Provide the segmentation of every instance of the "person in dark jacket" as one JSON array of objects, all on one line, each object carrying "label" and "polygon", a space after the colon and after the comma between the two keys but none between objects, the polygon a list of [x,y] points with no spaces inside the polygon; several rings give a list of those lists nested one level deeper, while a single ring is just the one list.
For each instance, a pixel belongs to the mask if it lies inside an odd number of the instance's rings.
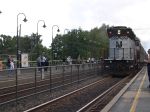
[{"label": "person in dark jacket", "polygon": [[49,64],[48,59],[46,57],[45,64],[43,64],[47,67],[44,67],[44,71],[47,71]]},{"label": "person in dark jacket", "polygon": [[9,56],[8,55],[7,64],[8,69],[10,69],[11,65],[10,66],[11,61],[11,57]]},{"label": "person in dark jacket", "polygon": [[41,67],[40,69],[41,65],[41,57],[40,55],[37,59],[37,61],[38,71],[41,71]]}]

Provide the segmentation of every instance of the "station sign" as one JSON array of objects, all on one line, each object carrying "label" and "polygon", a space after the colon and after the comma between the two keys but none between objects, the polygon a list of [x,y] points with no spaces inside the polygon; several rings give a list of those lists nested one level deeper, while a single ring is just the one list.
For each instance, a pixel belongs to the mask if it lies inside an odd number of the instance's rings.
[{"label": "station sign", "polygon": [[28,54],[26,53],[22,53],[21,56],[21,66],[24,67],[29,67]]}]

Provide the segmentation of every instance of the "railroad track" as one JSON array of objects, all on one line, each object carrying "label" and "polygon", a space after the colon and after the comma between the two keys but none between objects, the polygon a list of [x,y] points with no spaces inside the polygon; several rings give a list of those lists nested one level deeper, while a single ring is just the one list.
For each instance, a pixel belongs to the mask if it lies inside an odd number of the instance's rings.
[{"label": "railroad track", "polygon": [[[100,110],[104,108],[105,104],[106,106],[112,98],[130,81],[133,76],[133,74],[130,76],[128,76],[124,78],[111,78],[109,77],[98,81],[88,85],[84,87],[67,94],[52,100],[35,107],[25,111],[23,112],[69,112],[73,111],[80,112],[100,112]],[[97,88],[96,90],[94,89]]]},{"label": "railroad track", "polygon": [[122,89],[120,88],[123,88],[130,79],[130,76],[129,76],[125,78],[120,81],[111,87],[107,90],[105,91],[90,102],[86,105],[79,109],[77,112],[100,112],[107,103],[109,103],[109,102],[113,97],[115,95]]},{"label": "railroad track", "polygon": [[[116,78],[116,79],[109,77],[107,78],[105,78],[101,80],[97,81],[82,88],[76,90],[67,94],[52,100],[48,102],[44,103],[40,105],[25,111],[23,112],[50,112],[48,111],[53,112],[57,112],[76,111],[79,109],[80,105],[82,106],[86,103],[90,101],[92,99],[88,99],[88,96],[89,98],[91,97],[95,97],[95,95],[100,94],[99,93],[100,91],[104,91],[107,89],[105,88],[104,90],[104,88],[100,90],[100,88],[104,87],[105,83],[106,85],[108,84],[109,86],[109,87],[113,84],[114,84],[120,80],[121,79]],[[90,92],[92,92],[93,88],[92,90],[93,86],[94,88],[98,88],[99,91],[96,93],[93,91],[92,95],[93,93],[94,95],[89,96]],[[109,81],[113,82],[110,84],[106,83],[107,82],[111,82]],[[83,97],[86,98],[84,99],[83,100]],[[85,100],[86,100],[86,102],[84,101]],[[99,87],[100,86],[102,87]]]},{"label": "railroad track", "polygon": [[[91,89],[89,90],[85,88],[84,91],[86,91],[86,93],[81,91],[71,95],[74,99],[72,100],[69,99],[71,98],[67,98],[67,96],[59,100],[60,97],[59,96],[61,95],[56,95],[55,99],[54,100],[52,96],[55,95],[55,92],[61,93],[62,92],[65,90],[66,91],[68,84],[70,87],[70,88],[74,88],[75,85],[78,89],[79,88],[81,87],[76,83],[80,83],[81,80],[85,81],[89,79],[87,78],[91,79],[94,75],[89,74],[87,75],[84,70],[84,72],[83,75],[81,71],[80,76],[78,72],[77,73],[70,76],[70,77],[65,74],[66,73],[62,74],[58,79],[58,77],[54,80],[51,82],[56,82],[50,85],[50,83],[49,85],[50,80],[40,80],[44,82],[38,82],[40,83],[36,82],[36,89],[35,87],[35,83],[32,83],[28,85],[26,85],[27,87],[31,87],[33,89],[29,89],[27,93],[23,90],[26,90],[26,87],[24,86],[22,87],[18,87],[17,90],[19,90],[17,93],[17,98],[18,102],[15,102],[19,104],[20,105],[22,101],[25,102],[29,103],[33,106],[30,106],[20,110],[23,111],[27,109],[40,104],[43,102],[43,106],[45,101],[46,103],[48,100],[55,101],[48,106],[48,107],[52,108],[50,109],[44,107],[42,107],[46,109],[39,109],[35,111],[37,112],[47,112],[47,110],[51,112],[60,112],[61,109],[61,112],[64,112],[69,111],[67,112],[73,111],[77,111],[89,102],[91,101],[91,99],[85,102],[83,101],[86,100],[87,100],[86,97],[90,97],[92,96],[87,96],[87,94],[91,94],[87,92],[90,91],[95,91]],[[113,80],[111,84],[107,84],[106,82],[111,82],[110,80],[106,80],[103,82],[99,83],[100,85],[95,88],[100,88],[100,92],[99,89],[97,93],[100,93],[105,92],[103,91],[108,89],[104,88],[106,89],[102,88],[104,89],[101,88],[106,86],[103,85],[109,85],[109,88],[112,84],[113,85],[116,83],[115,80],[117,81],[121,79],[115,79],[109,78]],[[75,107],[75,109],[72,109],[74,106],[69,106],[71,109],[68,111],[68,108],[69,107],[64,105],[69,103],[75,104]],[[36,99],[32,98],[31,99],[26,101],[21,99],[23,99],[28,96],[31,95],[35,97],[35,98]],[[47,100],[40,101],[40,102],[33,105],[30,103],[32,102],[33,103],[38,101],[42,99],[39,99],[44,96]],[[74,103],[70,102],[75,100],[77,99],[82,101],[80,102],[79,102],[80,105],[77,108],[76,106],[78,103],[78,102],[75,101]],[[47,98],[46,98],[43,93],[46,92],[50,93]],[[81,94],[83,94],[84,95],[79,98],[76,98]],[[50,87],[51,85],[51,90],[55,90],[57,91],[50,92]],[[62,106],[63,109],[64,108],[67,109],[63,111],[60,106]],[[5,99],[3,95],[0,99]],[[14,96],[13,101],[16,101],[16,99]],[[69,83],[70,80],[74,81],[71,83]],[[25,88],[22,90],[18,88],[20,88]],[[83,99],[81,98],[85,96],[85,98],[85,99]],[[63,93],[68,93],[69,95],[69,92],[65,92]],[[16,88],[14,86],[14,91]],[[8,102],[6,101],[4,102],[6,103]],[[62,79],[59,80],[59,78],[60,78]],[[82,78],[79,80],[77,79]],[[72,91],[74,89],[70,90]],[[16,95],[16,93],[13,94]],[[11,101],[10,98],[9,101]],[[2,105],[3,103],[3,102],[1,103]],[[58,108],[58,109],[55,108],[59,107]],[[51,77],[46,77],[49,78]],[[23,97],[22,95],[23,92]],[[12,95],[7,95],[10,96]],[[81,103],[84,102],[83,104]],[[4,111],[7,112],[9,111]],[[56,75],[58,76],[60,75]],[[92,77],[90,77],[91,75]],[[64,94],[63,96],[65,96]],[[56,100],[57,98],[58,100]],[[31,101],[29,102],[27,101]],[[1,108],[0,110],[1,112]],[[77,97],[76,96],[77,94]],[[17,107],[18,109],[18,106]]]},{"label": "railroad track", "polygon": [[[79,81],[79,79],[78,75],[74,74],[73,75],[69,75],[65,73],[65,74],[62,75],[62,73],[58,78],[58,74],[57,77],[53,76],[54,77],[47,77],[48,79],[43,80],[39,80],[36,82],[27,83],[23,84],[19,84],[16,88],[16,85],[8,87],[0,88],[0,105],[1,105],[11,102],[16,101],[16,97],[17,99],[17,100],[28,97],[28,96],[32,96],[40,93],[53,90],[59,88],[68,84],[68,85],[76,82]],[[92,77],[84,74],[82,76],[80,73],[81,77],[80,75],[80,80],[84,80],[86,79],[84,78],[88,78]]]}]

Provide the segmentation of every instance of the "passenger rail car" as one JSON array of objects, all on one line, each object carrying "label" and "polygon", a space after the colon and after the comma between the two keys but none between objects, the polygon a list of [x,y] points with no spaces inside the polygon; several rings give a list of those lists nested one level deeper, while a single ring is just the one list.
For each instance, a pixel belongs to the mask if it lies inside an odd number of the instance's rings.
[{"label": "passenger rail car", "polygon": [[110,27],[107,29],[107,33],[109,38],[109,54],[107,59],[104,59],[104,69],[110,72],[111,74],[116,75],[120,75],[120,76],[124,74],[124,75],[128,75],[129,73],[127,72],[133,70],[131,69],[136,69],[141,67],[144,62],[144,60],[147,56],[147,55],[144,49],[141,44],[139,39],[137,38],[132,29],[124,26],[117,26],[115,27]]}]

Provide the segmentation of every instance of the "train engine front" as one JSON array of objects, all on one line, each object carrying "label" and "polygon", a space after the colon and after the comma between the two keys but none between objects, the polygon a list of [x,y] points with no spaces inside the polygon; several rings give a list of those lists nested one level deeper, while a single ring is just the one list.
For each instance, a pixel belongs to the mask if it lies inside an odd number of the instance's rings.
[{"label": "train engine front", "polygon": [[107,29],[107,33],[109,38],[109,53],[108,58],[104,60],[104,69],[108,71],[109,71],[110,74],[117,76],[125,76],[129,74],[129,70],[130,72],[132,68],[133,70],[137,65],[138,67],[137,61],[139,60],[138,57],[139,57],[137,49],[139,47],[140,43],[139,39],[137,38],[131,28],[128,28],[124,26],[117,26],[115,27],[110,27]]}]

